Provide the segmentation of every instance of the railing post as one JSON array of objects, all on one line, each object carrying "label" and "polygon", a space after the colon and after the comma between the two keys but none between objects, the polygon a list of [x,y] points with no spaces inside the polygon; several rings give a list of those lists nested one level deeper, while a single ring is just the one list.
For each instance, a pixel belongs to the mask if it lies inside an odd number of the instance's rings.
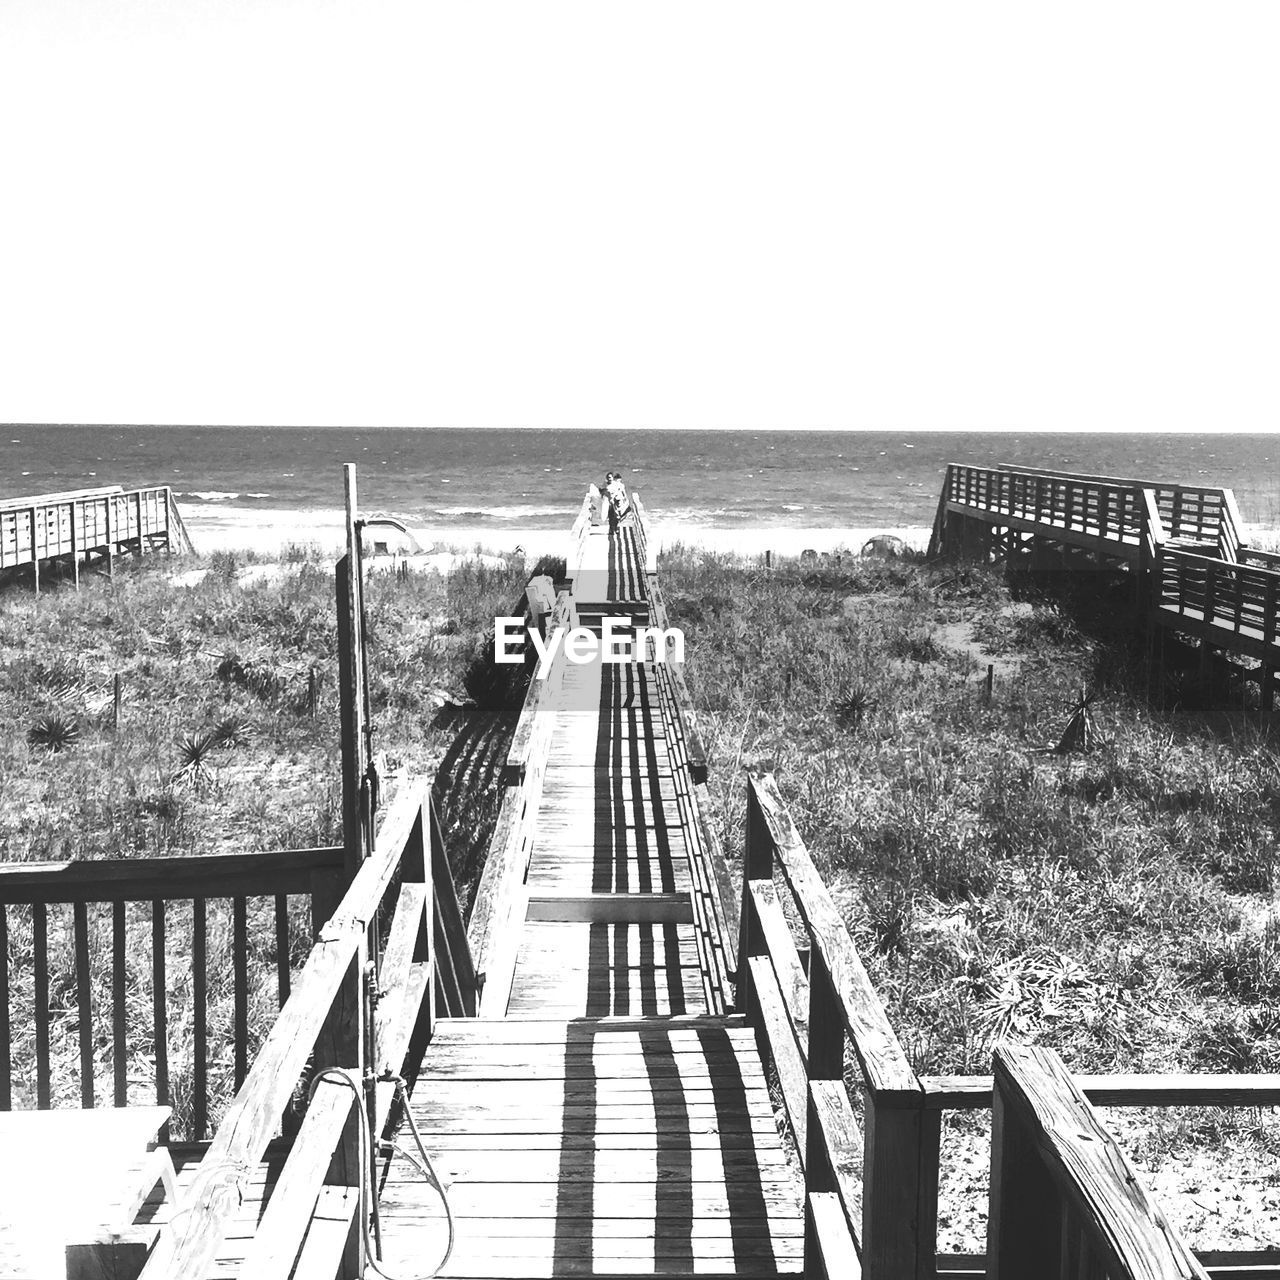
[{"label": "railing post", "polygon": [[865,1100],[864,1131],[863,1276],[869,1280],[934,1280],[935,1266],[941,1111],[924,1109],[922,1092],[912,1101],[901,1098],[880,1098],[868,1087]]},{"label": "railing post", "polygon": [[1020,1280],[1024,1277],[1059,1275],[1062,1224],[1056,1190],[1036,1148],[1033,1136],[1006,1099],[1007,1084],[997,1063],[992,1102],[992,1145],[987,1253],[987,1280]]},{"label": "railing post", "polygon": [[[814,945],[810,950],[808,979],[809,1001],[806,1063],[808,1080],[843,1080],[845,1041],[843,1014],[832,983],[826,960],[820,947]],[[824,1269],[811,1200],[811,1194],[837,1191],[837,1182],[829,1160],[821,1123],[811,1089],[806,1087],[805,1190],[804,1277],[808,1280],[822,1280]]]},{"label": "railing post", "polygon": [[37,544],[37,508],[33,506],[29,509],[30,539],[33,571],[34,593],[38,600],[40,592],[40,559]]},{"label": "railing post", "polygon": [[747,800],[737,977],[735,984],[735,1005],[738,1012],[755,1022],[754,998],[751,988],[749,958],[765,952],[763,935],[752,905],[749,881],[759,879],[772,883],[774,850],[771,837],[756,794],[754,777],[747,776]]}]

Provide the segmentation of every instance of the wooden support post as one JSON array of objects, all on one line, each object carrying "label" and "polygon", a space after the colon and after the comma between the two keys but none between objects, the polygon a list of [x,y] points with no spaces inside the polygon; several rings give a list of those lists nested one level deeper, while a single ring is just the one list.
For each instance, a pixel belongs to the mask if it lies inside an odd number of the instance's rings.
[{"label": "wooden support post", "polygon": [[112,495],[107,495],[104,500],[105,516],[105,542],[108,577],[114,577],[115,522],[113,518],[114,512],[114,500]]},{"label": "wooden support post", "polygon": [[1002,1091],[997,1089],[993,1095],[990,1195],[988,1222],[987,1273],[989,1280],[1018,1280],[1022,1277],[1058,1275],[1062,1226],[1056,1191],[1037,1150],[1033,1137],[1010,1109]]},{"label": "wooden support post", "polygon": [[923,1108],[923,1093],[913,1105],[902,1099],[880,1100],[867,1090],[864,1119],[863,1273],[867,1280],[934,1280],[936,1263],[937,1198],[942,1112]]},{"label": "wooden support post", "polygon": [[753,909],[749,883],[756,879],[773,882],[773,843],[755,792],[754,779],[749,777],[747,787],[747,805],[737,978],[735,985],[735,1006],[737,1011],[755,1023],[754,999],[751,990],[749,957],[765,953],[765,946],[760,924]]},{"label": "wooden support post", "polygon": [[135,505],[138,540],[138,554],[140,558],[144,553],[146,541],[144,531],[142,493],[139,489],[135,494]]},{"label": "wooden support post", "polygon": [[38,600],[40,592],[40,559],[37,544],[37,510],[34,506],[29,509],[30,538],[33,572],[34,593]]},{"label": "wooden support post", "polygon": [[[844,1011],[834,989],[825,957],[819,945],[810,949],[808,976],[808,1034],[805,1072],[809,1081],[843,1081],[845,1046]],[[805,1189],[804,1276],[819,1277],[823,1272],[822,1255],[810,1197],[815,1193],[838,1191],[836,1174],[831,1164],[823,1129],[811,1089],[806,1083]]]},{"label": "wooden support post", "polygon": [[80,590],[80,573],[79,544],[80,522],[77,518],[77,503],[73,500],[70,504],[70,524],[71,558],[74,585],[76,590]]},{"label": "wooden support post", "polygon": [[986,685],[986,700],[989,704],[992,701],[994,680],[994,664],[989,662],[987,666]]}]

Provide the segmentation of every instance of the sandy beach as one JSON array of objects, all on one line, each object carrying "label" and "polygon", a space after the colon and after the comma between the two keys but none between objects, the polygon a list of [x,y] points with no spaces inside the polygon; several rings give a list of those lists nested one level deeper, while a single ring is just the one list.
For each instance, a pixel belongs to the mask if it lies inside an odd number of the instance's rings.
[{"label": "sandy beach", "polygon": [[[186,505],[181,510],[197,551],[203,555],[221,551],[251,551],[268,558],[280,556],[290,544],[315,545],[325,552],[336,552],[344,542],[344,514],[340,509],[278,510]],[[922,550],[928,545],[928,527],[802,528],[771,526],[726,529],[662,520],[659,513],[652,513],[652,532],[660,551],[676,545],[699,546],[716,552],[761,555],[767,550],[779,556],[798,556],[804,551],[860,550],[869,538],[883,533],[897,536],[914,549]],[[564,555],[568,545],[570,529],[541,529],[516,525],[497,528],[464,523],[416,529],[410,526],[424,552],[446,548],[503,554],[521,547],[527,556]]]}]

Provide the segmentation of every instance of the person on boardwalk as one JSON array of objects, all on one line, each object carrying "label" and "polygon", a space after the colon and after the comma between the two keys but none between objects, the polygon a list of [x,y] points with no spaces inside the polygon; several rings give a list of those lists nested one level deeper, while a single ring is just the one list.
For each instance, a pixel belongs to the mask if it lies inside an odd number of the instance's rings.
[{"label": "person on boardwalk", "polygon": [[609,502],[610,530],[616,530],[624,519],[630,514],[630,504],[625,486],[619,473],[610,472],[606,480],[605,495]]}]

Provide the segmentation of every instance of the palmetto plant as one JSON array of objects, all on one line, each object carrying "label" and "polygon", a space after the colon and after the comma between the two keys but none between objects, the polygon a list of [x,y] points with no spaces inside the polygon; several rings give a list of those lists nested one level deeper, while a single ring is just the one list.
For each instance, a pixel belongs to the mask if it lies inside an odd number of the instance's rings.
[{"label": "palmetto plant", "polygon": [[174,780],[188,780],[198,785],[210,783],[213,777],[209,765],[209,758],[218,743],[215,730],[207,730],[196,734],[184,734],[178,744],[178,753],[181,764],[174,774]]},{"label": "palmetto plant", "polygon": [[212,745],[226,749],[247,746],[252,739],[253,733],[252,725],[240,717],[232,715],[222,719],[210,732],[213,740]]},{"label": "palmetto plant", "polygon": [[71,749],[79,741],[80,727],[75,718],[58,712],[49,712],[38,718],[28,731],[28,742],[33,746],[41,747],[52,753],[58,753]]}]

